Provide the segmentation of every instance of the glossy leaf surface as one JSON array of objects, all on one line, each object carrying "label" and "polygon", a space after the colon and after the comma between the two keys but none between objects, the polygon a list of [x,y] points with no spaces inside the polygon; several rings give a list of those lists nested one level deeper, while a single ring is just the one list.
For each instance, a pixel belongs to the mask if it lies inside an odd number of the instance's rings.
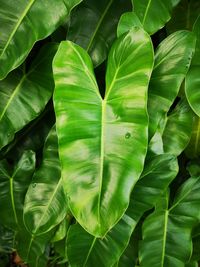
[{"label": "glossy leaf surface", "polygon": [[[168,155],[160,155],[146,161],[145,168],[131,195],[131,200],[128,208],[125,214],[119,222],[108,232],[104,238],[97,238],[89,234],[82,228],[78,225],[71,226],[68,235],[67,248],[69,260],[71,266],[94,266],[95,262],[98,262],[98,266],[101,267],[114,266],[112,265],[120,260],[122,264],[124,262],[120,258],[128,243],[138,221],[145,211],[153,207],[156,202],[168,185],[176,175],[178,170],[177,162],[175,157]],[[77,235],[79,238],[79,242],[77,242]],[[143,198],[140,198],[142,194]]]},{"label": "glossy leaf surface", "polygon": [[0,163],[0,192],[1,190],[0,199],[0,219],[1,223],[12,229],[16,230],[20,228],[23,223],[23,206],[25,195],[33,174],[35,167],[35,154],[31,151],[25,151],[18,163],[15,165],[13,171],[9,164],[4,159]]},{"label": "glossy leaf surface", "polygon": [[150,34],[152,34],[156,32],[163,27],[164,27],[165,23],[170,20],[171,17],[172,5],[171,1],[167,0],[142,0],[144,1],[138,0],[132,0],[133,6],[133,8],[135,12],[139,18],[145,30]]},{"label": "glossy leaf surface", "polygon": [[191,231],[194,225],[199,221],[200,217],[199,207],[200,203],[199,191],[200,185],[200,178],[195,177],[187,180],[180,189],[176,196],[172,207],[168,209],[164,204],[162,208],[160,207],[145,220],[143,227],[143,239],[140,250],[140,256],[141,266],[153,266],[166,267],[170,266],[175,267],[185,267],[185,263],[187,263],[191,255],[192,249]]},{"label": "glossy leaf surface", "polygon": [[45,0],[41,1],[35,0],[26,1],[22,0],[14,1],[1,0],[0,13],[1,36],[0,37],[0,79],[2,79],[12,70],[19,66],[25,59],[36,41],[43,39],[52,33],[64,20],[74,6],[78,4],[81,0]]},{"label": "glossy leaf surface", "polygon": [[200,154],[200,117],[194,115],[194,120],[192,129],[192,133],[191,138],[186,150],[186,155],[190,158],[198,158]]},{"label": "glossy leaf surface", "polygon": [[200,15],[194,26],[194,28],[193,32],[195,33],[197,39],[195,53],[193,57],[193,58],[190,69],[186,77],[185,88],[185,90],[186,96],[191,107],[196,114],[200,117],[200,89],[199,91],[200,85],[200,74],[199,76],[200,70],[200,64],[199,60],[200,56]]},{"label": "glossy leaf surface", "polygon": [[137,26],[139,27],[143,27],[140,21],[135,12],[127,12],[123,14],[120,19],[118,24],[117,31],[117,35],[118,37],[127,32],[133,27]]},{"label": "glossy leaf surface", "polygon": [[43,160],[41,166],[37,170],[34,175],[31,183],[28,189],[25,200],[24,207],[24,221],[27,228],[31,233],[37,235],[42,234],[49,231],[53,228],[63,220],[66,214],[67,210],[66,197],[64,193],[61,176],[61,171],[58,153],[57,135],[56,134],[55,127],[53,127],[48,136],[46,140],[43,152]]},{"label": "glossy leaf surface", "polygon": [[52,95],[54,84],[52,74],[52,60],[55,53],[57,49],[57,45],[48,45],[43,47],[31,65],[30,71],[24,75],[20,70],[13,71],[4,81],[0,81],[0,149],[6,145],[13,140],[15,133],[21,129],[27,124],[38,116],[42,111]]},{"label": "glossy leaf surface", "polygon": [[77,221],[90,233],[97,236],[103,236],[122,216],[128,206],[130,193],[142,170],[147,147],[147,125],[148,121],[146,109],[147,95],[147,88],[152,69],[153,61],[152,45],[148,35],[141,29],[133,28],[130,32],[122,36],[114,44],[109,55],[106,76],[106,88],[105,99],[101,98],[93,72],[91,60],[86,52],[78,46],[68,41],[62,42],[55,57],[53,67],[56,87],[54,97],[59,145],[59,151],[62,167],[62,173],[65,188],[69,198],[69,206]]},{"label": "glossy leaf surface", "polygon": [[172,112],[161,121],[153,137],[150,142],[149,146],[151,151],[156,154],[168,153],[177,156],[181,154],[189,143],[191,137],[193,124],[193,113],[190,108],[186,101],[181,101]]},{"label": "glossy leaf surface", "polygon": [[121,15],[126,11],[131,10],[131,5],[130,1],[116,0],[100,0],[102,1],[85,0],[72,14],[67,39],[71,40],[82,47],[88,52],[92,59],[94,66],[101,64],[107,57],[108,52],[113,42],[116,37],[116,30],[118,21]]},{"label": "glossy leaf surface", "polygon": [[160,122],[160,121],[164,119],[171,106],[178,94],[181,85],[184,79],[190,65],[191,61],[195,48],[195,37],[192,32],[184,31],[179,31],[169,36],[163,41],[162,41],[157,50],[155,56],[155,61],[154,68],[151,79],[149,87],[148,103],[149,121],[149,139],[153,136]]},{"label": "glossy leaf surface", "polygon": [[16,248],[20,256],[23,260],[25,262],[29,264],[29,266],[37,267],[38,266],[43,267],[40,265],[36,265],[39,264],[45,258],[41,256],[45,253],[45,251],[46,247],[52,236],[52,231],[49,232],[45,234],[38,236],[32,235],[23,227],[17,234],[16,238],[18,240]]}]

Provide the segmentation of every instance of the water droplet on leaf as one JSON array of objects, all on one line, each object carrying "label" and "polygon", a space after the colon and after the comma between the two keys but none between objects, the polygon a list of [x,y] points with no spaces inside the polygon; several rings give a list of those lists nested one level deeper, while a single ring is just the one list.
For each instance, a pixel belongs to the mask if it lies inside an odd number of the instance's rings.
[{"label": "water droplet on leaf", "polygon": [[125,135],[125,138],[128,139],[132,136],[131,135],[128,131]]}]

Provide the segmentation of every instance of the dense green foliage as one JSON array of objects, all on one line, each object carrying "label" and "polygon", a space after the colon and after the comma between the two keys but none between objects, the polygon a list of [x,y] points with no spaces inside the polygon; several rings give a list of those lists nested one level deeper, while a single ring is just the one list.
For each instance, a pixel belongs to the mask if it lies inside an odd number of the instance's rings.
[{"label": "dense green foliage", "polygon": [[200,259],[200,64],[200,0],[41,0],[0,0],[0,267],[16,266],[47,267],[197,267]]}]

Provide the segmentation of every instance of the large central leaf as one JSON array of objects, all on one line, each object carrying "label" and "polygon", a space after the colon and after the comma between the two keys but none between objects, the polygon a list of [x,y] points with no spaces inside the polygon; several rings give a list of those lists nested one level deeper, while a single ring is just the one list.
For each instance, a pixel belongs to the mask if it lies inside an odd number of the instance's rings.
[{"label": "large central leaf", "polygon": [[91,60],[87,53],[80,47],[68,41],[62,42],[55,57],[53,67],[56,85],[54,99],[57,122],[57,128],[59,143],[59,151],[62,167],[62,174],[64,181],[64,186],[68,195],[71,211],[80,224],[90,233],[97,236],[103,236],[122,216],[128,206],[130,193],[142,170],[147,147],[147,129],[148,121],[146,108],[147,104],[147,89],[153,65],[153,50],[149,36],[143,30],[136,27],[126,34],[120,37],[114,44],[109,55],[106,76],[106,88],[105,99],[101,98],[94,74]]}]

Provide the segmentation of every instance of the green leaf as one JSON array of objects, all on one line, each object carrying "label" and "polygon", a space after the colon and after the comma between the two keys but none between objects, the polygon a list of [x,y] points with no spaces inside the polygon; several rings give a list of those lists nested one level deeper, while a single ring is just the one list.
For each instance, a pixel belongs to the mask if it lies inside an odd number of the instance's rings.
[{"label": "green leaf", "polygon": [[149,138],[151,139],[155,133],[158,126],[161,120],[165,119],[165,117],[170,108],[178,94],[181,85],[185,77],[189,67],[195,48],[195,37],[193,33],[186,31],[179,31],[167,37],[159,46],[156,52],[155,57],[155,63],[149,87],[148,103],[149,121]]},{"label": "green leaf", "polygon": [[127,12],[123,14],[120,19],[118,24],[117,31],[117,35],[118,37],[127,32],[133,27],[137,26],[139,27],[143,27],[140,21],[135,12]]},{"label": "green leaf", "polygon": [[9,229],[4,227],[1,224],[0,227],[0,256],[2,253],[6,253],[7,254],[12,252],[14,247],[15,232]]},{"label": "green leaf", "polygon": [[[106,234],[105,238],[101,239],[93,236],[87,233],[81,226],[77,224],[71,226],[68,233],[67,242],[67,251],[70,264],[71,267],[75,267],[77,266],[82,267],[86,266],[89,267],[93,267],[98,262],[98,267],[105,267],[112,266],[119,258],[127,244],[127,237],[129,238],[131,236],[132,230],[135,226],[135,222],[125,214],[118,224]],[[79,237],[77,243],[77,236]],[[110,253],[112,250],[112,254]]]},{"label": "green leaf", "polygon": [[192,248],[191,232],[193,227],[200,219],[200,214],[199,210],[200,200],[199,192],[200,188],[200,177],[195,177],[187,180],[182,186],[175,197],[173,205],[169,209],[165,207],[157,209],[151,215],[147,217],[143,225],[143,241],[141,242],[140,255],[141,266],[146,267],[146,266],[173,267],[185,267],[185,263],[187,263],[191,256]]},{"label": "green leaf", "polygon": [[195,53],[192,61],[190,69],[186,77],[185,86],[185,91],[187,99],[191,107],[196,114],[200,117],[200,104],[199,106],[200,100],[200,89],[199,91],[200,85],[200,74],[199,76],[200,70],[200,64],[199,60],[200,56],[200,16],[199,16],[194,26],[193,32],[194,32],[197,38]]},{"label": "green leaf", "polygon": [[67,234],[68,229],[70,225],[71,219],[72,219],[70,215],[68,214],[58,226],[58,229],[56,231],[54,236],[51,241],[52,243],[57,242],[65,238]]},{"label": "green leaf", "polygon": [[19,69],[13,72],[4,80],[0,82],[0,149],[6,145],[13,140],[15,133],[21,129],[27,124],[38,116],[42,111],[52,95],[54,87],[54,84],[52,74],[52,60],[54,56],[57,49],[57,45],[50,44],[43,47],[31,65],[30,71],[24,75]]},{"label": "green leaf", "polygon": [[1,34],[0,39],[0,79],[2,79],[12,70],[19,66],[25,59],[36,41],[43,39],[52,33],[66,18],[66,17],[74,6],[81,2],[81,0],[45,0],[41,1],[33,0],[28,1],[20,0],[17,1],[17,6],[15,1],[11,1],[1,0],[0,15]]},{"label": "green leaf", "polygon": [[199,261],[200,259],[200,224],[198,224],[193,230],[192,234],[192,238],[193,248],[191,260],[192,262],[195,261]]},{"label": "green leaf", "polygon": [[131,10],[131,5],[130,1],[116,0],[100,0],[102,1],[85,0],[72,14],[67,39],[72,41],[76,43],[82,47],[88,52],[92,59],[94,66],[97,66],[103,62],[107,57],[108,52],[113,42],[116,37],[116,30],[118,21],[121,15],[126,11]]},{"label": "green leaf", "polygon": [[61,176],[61,169],[58,155],[58,151],[57,136],[54,126],[48,135],[46,140],[43,152],[43,158],[41,166],[37,169],[34,175],[31,183],[29,187],[25,198],[24,209],[24,222],[26,227],[32,234],[36,235],[40,235],[44,233],[49,231],[62,221],[66,215],[67,209],[66,198],[64,193],[62,181]]},{"label": "green leaf", "polygon": [[[88,233],[77,224],[70,227],[67,240],[67,248],[69,260],[71,266],[94,266],[95,262],[98,262],[98,267],[102,267],[113,266],[114,262],[118,262],[123,252],[127,246],[137,223],[146,210],[151,209],[166,188],[178,172],[178,167],[176,157],[169,155],[160,155],[148,159],[145,164],[145,168],[131,195],[131,200],[128,208],[125,214],[119,222],[102,238],[96,238]],[[77,242],[77,236],[79,237]]]},{"label": "green leaf", "polygon": [[146,31],[151,35],[158,31],[159,29],[163,28],[167,21],[169,21],[171,17],[172,8],[172,4],[171,1],[167,0],[142,0],[144,1],[138,0],[132,0],[133,6],[133,8],[135,12],[139,18],[145,30]]},{"label": "green leaf", "polygon": [[198,265],[199,267],[198,262],[195,262],[193,261],[188,263],[184,266],[187,267],[198,267]]},{"label": "green leaf", "polygon": [[25,150],[31,150],[35,152],[37,152],[41,151],[44,145],[44,143],[49,132],[52,127],[55,123],[55,116],[53,110],[51,110],[51,106],[47,105],[41,115],[40,115],[33,121],[26,126],[20,131],[16,133],[14,140],[5,147],[4,147],[0,153],[0,157],[2,158],[7,157],[10,159],[16,159],[20,158],[24,151]]},{"label": "green leaf", "polygon": [[190,141],[187,147],[185,152],[186,152],[187,157],[192,158],[198,158],[200,155],[200,117],[194,115],[194,120],[192,129],[192,133]]},{"label": "green leaf", "polygon": [[57,122],[57,128],[59,143],[59,151],[62,167],[62,173],[65,189],[68,195],[70,208],[77,221],[90,233],[96,236],[102,236],[113,227],[122,216],[128,206],[131,190],[138,179],[143,167],[147,146],[147,128],[148,122],[146,106],[147,102],[147,88],[153,65],[153,54],[152,45],[149,37],[142,29],[134,28],[130,32],[120,37],[113,45],[108,58],[108,65],[106,75],[106,88],[105,99],[101,98],[93,72],[91,60],[86,52],[80,47],[68,41],[62,42],[55,57],[53,67],[55,82],[54,100]]},{"label": "green leaf", "polygon": [[181,102],[176,108],[169,116],[162,136],[164,153],[165,152],[166,153],[172,154],[176,156],[180,155],[182,152],[186,147],[190,140],[191,136],[191,131],[193,123],[193,114],[188,106],[189,105],[185,102]]},{"label": "green leaf", "polygon": [[193,25],[200,13],[200,2],[197,0],[181,0],[179,4],[177,6],[173,11],[171,20],[169,22],[166,26],[167,31],[168,33],[172,33],[178,30],[184,30],[182,29],[192,30]]},{"label": "green leaf", "polygon": [[141,233],[141,225],[143,225],[139,222],[136,228],[133,233],[128,245],[126,249],[122,255],[118,263],[117,267],[135,267],[138,261],[138,254],[139,244]]},{"label": "green leaf", "polygon": [[[53,233],[52,231],[49,232],[39,236],[32,235],[27,231],[25,227],[24,227],[17,233],[16,240],[18,241],[17,244],[16,249],[18,253],[25,263],[27,263],[32,267],[32,266],[36,267],[38,262],[39,263],[42,259],[43,262],[44,257],[42,256],[45,252],[48,243],[52,237]],[[41,265],[39,265],[39,266],[43,267]]]},{"label": "green leaf", "polygon": [[14,167],[13,170],[6,160],[0,161],[0,209],[1,211],[0,216],[0,220],[2,224],[14,230],[19,230],[23,221],[23,209],[24,197],[32,177],[35,167],[35,156],[34,152],[30,151],[25,151],[21,158]]},{"label": "green leaf", "polygon": [[149,145],[152,152],[156,154],[168,153],[177,156],[181,154],[188,144],[190,140],[192,132],[193,120],[193,113],[188,105],[186,101],[181,101],[176,107],[160,124]]}]

